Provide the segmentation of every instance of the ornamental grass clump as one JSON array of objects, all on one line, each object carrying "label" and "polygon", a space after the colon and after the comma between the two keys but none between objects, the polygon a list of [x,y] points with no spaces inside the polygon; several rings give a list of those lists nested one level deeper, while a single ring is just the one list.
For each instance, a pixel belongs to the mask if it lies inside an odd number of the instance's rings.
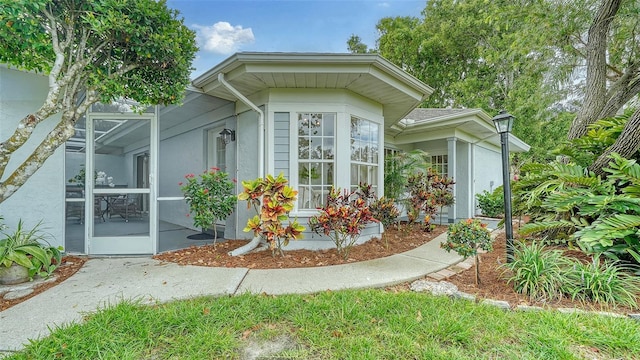
[{"label": "ornamental grass clump", "polygon": [[639,271],[638,266],[626,265],[618,261],[607,261],[601,263],[599,256],[595,256],[591,262],[585,264],[578,261],[574,262],[567,272],[567,282],[563,289],[573,300],[588,301],[615,306],[621,305],[633,308],[638,308],[637,298],[640,294],[640,279],[633,273]]},{"label": "ornamental grass clump", "polygon": [[476,285],[480,285],[479,265],[478,250],[491,251],[493,248],[493,240],[489,231],[486,227],[487,224],[482,223],[477,219],[467,219],[454,224],[450,225],[448,229],[447,241],[440,244],[440,247],[449,252],[453,250],[465,259],[469,257],[473,256],[475,261],[475,277]]},{"label": "ornamental grass clump", "polygon": [[562,287],[567,283],[566,270],[571,264],[571,261],[564,257],[562,251],[558,250],[548,250],[540,243],[534,242],[529,245],[522,243],[515,247],[511,261],[505,264],[501,265],[502,268],[510,271],[512,275],[508,279],[508,283],[512,283],[516,292],[522,294],[527,295],[532,300],[549,301],[558,300],[563,297]]},{"label": "ornamental grass clump", "polygon": [[[247,201],[247,209],[253,207],[257,214],[247,222],[247,226],[242,230],[246,232],[253,231],[255,236],[261,236],[269,245],[273,255],[278,251],[280,255],[284,256],[282,247],[288,245],[289,241],[303,238],[302,232],[306,229],[295,219],[290,221],[289,214],[294,206],[298,192],[286,184],[289,183],[281,172],[275,179],[272,175],[250,181],[242,181],[244,191],[238,195],[238,199]],[[282,222],[289,220],[289,224],[285,227]]]},{"label": "ornamental grass clump", "polygon": [[340,188],[332,188],[327,198],[327,202],[325,206],[318,209],[321,213],[311,217],[309,220],[310,229],[317,234],[328,236],[335,243],[338,253],[347,261],[351,249],[359,237],[362,231],[369,223],[378,222],[374,217],[366,201],[358,190],[353,191],[345,190],[341,192]]},{"label": "ornamental grass clump", "polygon": [[229,178],[228,174],[215,167],[213,167],[196,177],[194,174],[186,174],[186,183],[179,183],[185,198],[189,206],[195,228],[196,227],[204,230],[212,228],[214,233],[214,246],[217,239],[217,221],[225,219],[233,212],[237,198],[234,194],[234,184]]}]

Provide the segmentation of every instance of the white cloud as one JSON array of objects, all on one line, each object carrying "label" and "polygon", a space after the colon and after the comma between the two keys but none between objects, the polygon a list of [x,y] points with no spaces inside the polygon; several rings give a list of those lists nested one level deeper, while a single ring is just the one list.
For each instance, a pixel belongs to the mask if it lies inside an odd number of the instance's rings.
[{"label": "white cloud", "polygon": [[241,45],[253,43],[255,39],[251,28],[243,29],[243,26],[233,26],[227,22],[218,22],[211,26],[193,25],[197,34],[197,39],[200,46],[204,51],[222,54],[230,54],[236,51]]},{"label": "white cloud", "polygon": [[377,6],[386,8],[390,7],[390,3],[386,2],[382,2],[377,4],[379,5]]}]

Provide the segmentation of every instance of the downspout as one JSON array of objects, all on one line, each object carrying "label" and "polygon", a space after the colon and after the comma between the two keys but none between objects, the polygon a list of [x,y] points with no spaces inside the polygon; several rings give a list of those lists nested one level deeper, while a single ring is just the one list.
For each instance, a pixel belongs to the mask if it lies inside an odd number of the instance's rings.
[{"label": "downspout", "polygon": [[[258,113],[259,118],[258,127],[258,177],[264,177],[264,132],[265,125],[264,124],[264,112],[257,106],[226,81],[223,73],[218,73],[218,82],[223,85],[230,92],[246,105]],[[261,243],[262,237],[256,236],[247,244],[228,253],[231,256],[238,256],[246,253],[256,248]],[[236,232],[239,225],[237,220],[236,223]],[[237,162],[237,150],[236,152],[236,164]]]}]

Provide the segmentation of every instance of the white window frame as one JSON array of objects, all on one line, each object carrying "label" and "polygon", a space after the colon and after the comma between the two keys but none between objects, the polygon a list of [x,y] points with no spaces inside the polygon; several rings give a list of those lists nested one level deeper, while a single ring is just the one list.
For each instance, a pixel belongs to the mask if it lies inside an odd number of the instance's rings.
[{"label": "white window frame", "polygon": [[[381,125],[368,119],[355,115],[351,115],[349,121],[350,128],[349,135],[349,142],[357,140],[352,137],[351,130],[351,124],[355,118],[356,119],[368,123],[369,127],[371,125],[377,126],[377,132],[378,138],[375,139],[376,145],[377,158],[365,161],[361,160],[355,160],[351,158],[352,155],[350,150],[350,189],[354,190],[361,183],[365,183],[373,186],[376,194],[378,193],[381,185],[379,180],[380,166],[380,156],[381,156],[379,136],[381,131]],[[360,166],[365,166],[367,169],[367,177],[366,181],[362,181],[362,179],[358,179],[358,183],[352,183],[351,178],[353,175],[351,173],[353,165]],[[376,183],[374,185],[371,180],[371,170],[375,170]],[[382,151],[384,155],[384,145]],[[358,172],[357,177],[360,177]]]}]

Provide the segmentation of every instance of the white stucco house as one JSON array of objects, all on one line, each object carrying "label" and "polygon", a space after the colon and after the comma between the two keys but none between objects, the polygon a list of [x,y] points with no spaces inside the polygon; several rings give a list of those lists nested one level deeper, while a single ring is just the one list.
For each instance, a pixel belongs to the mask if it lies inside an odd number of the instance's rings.
[{"label": "white stucco house", "polygon": [[[126,101],[115,104],[96,104],[77,125],[75,136],[59,149],[19,191],[0,205],[0,213],[11,228],[22,218],[29,227],[42,220],[53,245],[63,245],[67,252],[95,255],[126,254],[151,254],[193,244],[184,240],[194,229],[178,184],[189,173],[199,173],[211,167],[221,168],[238,181],[238,192],[242,191],[239,181],[282,172],[299,192],[299,198],[293,213],[303,223],[313,214],[331,186],[346,188],[365,182],[373,185],[379,196],[383,195],[383,163],[385,151],[423,149],[430,153],[439,169],[455,179],[456,204],[447,210],[449,221],[474,216],[475,194],[501,185],[500,144],[488,114],[478,110],[415,109],[432,92],[431,88],[378,55],[369,54],[257,53],[236,53],[192,81],[182,106],[152,106],[142,115],[132,112]],[[8,136],[21,118],[41,105],[47,90],[47,77],[0,66],[0,141]],[[226,239],[246,239],[251,236],[242,230],[250,214],[243,202],[223,224]],[[4,176],[8,175],[51,128],[53,121],[42,125],[25,148],[15,154]],[[331,241],[307,233],[306,239],[290,243],[289,248],[331,247]],[[367,228],[362,240],[379,235],[383,228],[377,224]],[[511,151],[527,151],[529,146],[512,136]],[[94,180],[84,186],[76,181],[83,174],[94,174]],[[221,133],[230,134],[225,142]]]}]

